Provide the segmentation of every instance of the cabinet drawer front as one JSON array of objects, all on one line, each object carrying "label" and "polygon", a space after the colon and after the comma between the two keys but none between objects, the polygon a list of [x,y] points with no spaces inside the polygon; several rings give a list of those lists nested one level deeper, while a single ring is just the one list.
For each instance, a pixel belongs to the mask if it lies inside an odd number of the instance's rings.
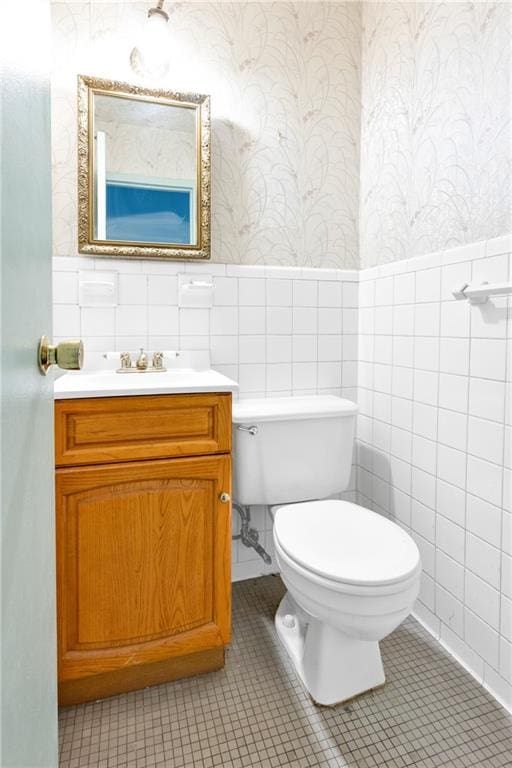
[{"label": "cabinet drawer front", "polygon": [[159,458],[167,458],[225,452],[231,451],[231,394],[172,395],[121,397],[62,400],[55,403],[56,466],[67,466]]},{"label": "cabinet drawer front", "polygon": [[57,470],[57,587],[59,650],[59,680],[69,680],[112,671],[132,665],[147,664],[224,645],[230,637],[230,558],[231,536],[230,506],[220,502],[221,492],[230,490],[230,456],[210,457],[141,462]]}]

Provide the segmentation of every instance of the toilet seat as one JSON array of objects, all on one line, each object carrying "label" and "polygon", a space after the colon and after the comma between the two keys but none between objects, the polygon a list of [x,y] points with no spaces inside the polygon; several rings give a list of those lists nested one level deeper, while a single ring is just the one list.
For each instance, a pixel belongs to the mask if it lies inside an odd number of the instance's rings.
[{"label": "toilet seat", "polygon": [[350,592],[359,591],[369,587],[382,587],[402,584],[415,577],[421,566],[419,551],[411,537],[395,523],[372,511],[353,503],[339,500],[322,500],[280,506],[275,509],[274,536],[276,543],[290,561],[312,576],[338,584],[341,590],[344,584]]}]

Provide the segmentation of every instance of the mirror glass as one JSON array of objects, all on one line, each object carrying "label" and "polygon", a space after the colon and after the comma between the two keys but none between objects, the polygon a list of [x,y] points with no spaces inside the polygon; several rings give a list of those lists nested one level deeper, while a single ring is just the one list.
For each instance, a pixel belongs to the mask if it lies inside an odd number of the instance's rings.
[{"label": "mirror glass", "polygon": [[97,256],[136,258],[210,259],[210,100],[208,95],[146,88],[138,85],[78,75],[78,243],[80,252]]},{"label": "mirror glass", "polygon": [[197,109],[193,106],[171,105],[148,101],[95,93],[93,99],[94,121],[94,239],[104,241],[155,244],[197,245],[197,159],[196,136]]}]

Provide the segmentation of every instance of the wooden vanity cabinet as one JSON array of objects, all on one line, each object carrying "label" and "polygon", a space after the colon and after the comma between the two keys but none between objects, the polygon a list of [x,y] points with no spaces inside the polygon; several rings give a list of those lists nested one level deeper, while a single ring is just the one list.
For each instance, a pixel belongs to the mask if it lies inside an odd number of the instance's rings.
[{"label": "wooden vanity cabinet", "polygon": [[224,645],[230,641],[231,547],[230,503],[220,499],[223,493],[231,494],[231,394],[197,395],[193,394],[65,400],[56,401],[56,505],[59,704],[77,703],[221,668],[224,663]]}]

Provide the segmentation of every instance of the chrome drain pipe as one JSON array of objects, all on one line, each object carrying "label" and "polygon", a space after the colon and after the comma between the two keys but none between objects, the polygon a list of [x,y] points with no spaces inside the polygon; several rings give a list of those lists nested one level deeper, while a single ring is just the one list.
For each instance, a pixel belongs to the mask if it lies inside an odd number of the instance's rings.
[{"label": "chrome drain pipe", "polygon": [[241,520],[241,525],[240,534],[231,536],[233,540],[241,540],[242,544],[249,548],[253,548],[268,566],[272,563],[272,559],[259,542],[259,535],[258,531],[250,527],[250,507],[240,505],[232,501],[232,507],[239,513]]}]

